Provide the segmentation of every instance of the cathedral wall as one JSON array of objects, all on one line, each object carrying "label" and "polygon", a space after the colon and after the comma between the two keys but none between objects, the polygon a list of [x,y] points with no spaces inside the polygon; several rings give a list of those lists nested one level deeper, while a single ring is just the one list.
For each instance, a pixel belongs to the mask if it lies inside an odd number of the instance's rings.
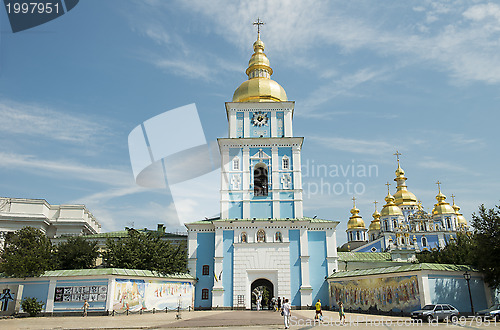
[{"label": "cathedral wall", "polygon": [[300,230],[289,230],[290,252],[290,287],[291,293],[290,300],[292,306],[301,306],[300,291],[300,287],[302,282],[301,275],[300,245]]},{"label": "cathedral wall", "polygon": [[[196,275],[198,281],[195,287],[195,307],[199,307],[206,308],[211,307],[212,297],[212,288],[214,284],[214,264],[215,242],[215,232],[205,233],[199,232],[197,235],[197,252]],[[208,299],[202,299],[202,289],[208,289]],[[209,271],[207,275],[203,275],[203,265],[209,265]]]},{"label": "cathedral wall", "polygon": [[234,239],[234,231],[230,230],[225,230],[223,233],[223,269],[222,274],[218,275],[220,278],[222,275],[222,281],[224,289],[224,306],[229,307],[233,306],[233,261],[234,249],[233,245]]},{"label": "cathedral wall", "polygon": [[319,298],[325,306],[328,301],[328,286],[325,278],[328,274],[326,254],[326,235],[325,231],[308,231],[308,240],[309,262],[309,268],[310,284],[312,288],[312,303],[315,304]]}]

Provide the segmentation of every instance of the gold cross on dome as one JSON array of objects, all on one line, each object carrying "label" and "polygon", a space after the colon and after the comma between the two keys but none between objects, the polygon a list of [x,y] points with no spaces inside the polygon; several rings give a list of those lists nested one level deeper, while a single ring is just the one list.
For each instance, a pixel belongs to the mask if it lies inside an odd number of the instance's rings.
[{"label": "gold cross on dome", "polygon": [[375,211],[377,211],[377,206],[378,202],[376,200],[373,202],[375,205]]},{"label": "gold cross on dome", "polygon": [[396,152],[392,155],[395,155],[397,157],[397,161],[399,164],[399,156],[402,155],[397,149]]},{"label": "gold cross on dome", "polygon": [[260,26],[265,24],[264,22],[259,19],[261,18],[258,18],[253,24],[253,25],[257,25],[258,32],[258,36],[260,36]]},{"label": "gold cross on dome", "polygon": [[390,185],[392,185],[388,182],[385,184],[388,188],[388,193],[390,193]]},{"label": "gold cross on dome", "polygon": [[352,199],[353,201],[353,208],[355,208],[355,203],[356,199],[353,195]]},{"label": "gold cross on dome", "polygon": [[440,188],[441,182],[439,180],[435,183],[439,186],[438,187],[439,192],[441,192]]},{"label": "gold cross on dome", "polygon": [[450,197],[452,197],[453,204],[455,204],[454,199],[456,197],[453,193]]}]

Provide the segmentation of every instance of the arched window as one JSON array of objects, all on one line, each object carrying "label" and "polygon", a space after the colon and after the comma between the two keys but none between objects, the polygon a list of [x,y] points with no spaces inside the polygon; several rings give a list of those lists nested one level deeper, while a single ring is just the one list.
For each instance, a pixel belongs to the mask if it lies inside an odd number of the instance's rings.
[{"label": "arched window", "polygon": [[282,169],[284,170],[288,170],[290,168],[289,159],[286,155],[284,157],[283,155],[282,162]]},{"label": "arched window", "polygon": [[447,228],[450,229],[451,229],[451,225],[450,218],[446,218]]},{"label": "arched window", "polygon": [[268,172],[267,165],[263,163],[259,163],[255,165],[254,170],[254,196],[268,196]]},{"label": "arched window", "polygon": [[241,234],[240,241],[243,243],[247,243],[247,234],[246,232],[242,232]]},{"label": "arched window", "polygon": [[422,237],[421,240],[422,245],[423,247],[427,247],[427,239],[426,237]]},{"label": "arched window", "polygon": [[275,242],[283,242],[283,240],[281,232],[279,232],[279,231],[275,233]]},{"label": "arched window", "polygon": [[209,298],[209,290],[205,288],[206,289],[202,289],[202,295],[201,299],[204,300],[208,300]]},{"label": "arched window", "polygon": [[259,229],[257,233],[257,242],[264,242],[266,241],[265,232],[263,229]]},{"label": "arched window", "polygon": [[388,231],[388,221],[384,221],[385,231]]}]

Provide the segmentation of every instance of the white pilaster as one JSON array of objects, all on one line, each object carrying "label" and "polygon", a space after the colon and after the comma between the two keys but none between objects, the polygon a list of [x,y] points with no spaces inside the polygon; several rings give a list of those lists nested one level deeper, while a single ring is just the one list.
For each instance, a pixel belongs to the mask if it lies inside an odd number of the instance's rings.
[{"label": "white pilaster", "polygon": [[291,110],[289,111],[285,111],[284,114],[284,133],[285,137],[291,137],[293,136],[292,123],[292,112]]},{"label": "white pilaster", "polygon": [[236,138],[237,136],[237,116],[236,111],[230,111],[229,114],[228,118],[229,126],[229,137],[232,138]]},{"label": "white pilaster", "polygon": [[245,111],[244,114],[244,119],[243,117],[244,125],[244,135],[243,135],[245,138],[250,137],[250,113],[249,111]]},{"label": "white pilaster", "polygon": [[300,147],[296,146],[292,148],[292,154],[293,184],[295,199],[294,205],[295,209],[295,218],[303,218],[302,191],[302,183],[301,166]]},{"label": "white pilaster", "polygon": [[188,262],[187,264],[190,275],[191,273],[196,279],[197,275],[196,273],[197,253],[197,232],[188,229]]},{"label": "white pilaster", "polygon": [[277,122],[276,113],[277,112],[273,111],[271,113],[271,127],[270,125],[271,133],[270,137],[277,137]]},{"label": "white pilaster", "polygon": [[54,299],[56,284],[56,280],[55,278],[51,278],[49,283],[47,300],[45,308],[45,312],[53,312],[54,306]]},{"label": "white pilaster", "polygon": [[106,310],[108,311],[112,311],[113,309],[113,304],[115,288],[115,277],[111,277],[109,278],[108,279],[108,294],[106,300]]},{"label": "white pilaster", "polygon": [[338,257],[337,254],[336,233],[336,229],[332,229],[328,228],[330,229],[326,229],[326,242],[327,256],[326,254],[327,262],[327,275],[329,276],[334,273],[333,272],[338,270],[338,266],[337,261]]}]

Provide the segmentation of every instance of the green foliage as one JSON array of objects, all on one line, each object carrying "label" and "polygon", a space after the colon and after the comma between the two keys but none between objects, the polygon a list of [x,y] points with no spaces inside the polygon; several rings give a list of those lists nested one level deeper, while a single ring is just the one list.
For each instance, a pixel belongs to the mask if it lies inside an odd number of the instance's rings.
[{"label": "green foliage", "polygon": [[475,230],[474,240],[475,242],[475,254],[474,265],[478,267],[485,276],[485,280],[491,287],[498,288],[500,287],[500,207],[498,205],[491,209],[486,209],[484,205],[479,206],[479,215],[473,214],[472,217],[473,220],[472,225]]},{"label": "green foliage", "polygon": [[17,277],[32,277],[39,276],[48,270],[52,270],[54,266],[51,242],[41,230],[30,227],[25,227],[15,232],[11,233],[6,237],[4,249],[1,255],[0,272],[8,276]]},{"label": "green foliage", "polygon": [[500,288],[500,205],[488,210],[483,204],[479,208],[479,213],[472,215],[472,224],[473,232],[461,233],[457,233],[457,239],[448,241],[446,247],[437,251],[427,252],[422,252],[417,254],[418,262],[435,263],[463,264],[476,266],[484,275],[486,281],[493,288]]},{"label": "green foliage", "polygon": [[38,301],[36,298],[32,297],[25,297],[21,302],[21,306],[24,312],[26,312],[32,317],[33,317],[39,314],[42,310],[45,303]]},{"label": "green foliage", "polygon": [[91,242],[81,236],[74,237],[70,237],[67,241],[60,244],[56,247],[55,255],[57,264],[57,269],[81,269],[94,268],[96,259],[99,255],[97,244],[97,242]]},{"label": "green foliage", "polygon": [[449,239],[446,244],[445,248],[434,251],[426,251],[418,253],[417,254],[418,261],[422,263],[436,263],[445,264],[468,265],[473,264],[474,258],[474,245],[473,238],[470,232],[466,233],[462,233],[458,232],[456,238],[457,239]]},{"label": "green foliage", "polygon": [[110,267],[134,269],[142,269],[156,271],[164,275],[178,273],[183,273],[187,272],[187,251],[185,243],[175,245],[161,238],[162,233],[154,232],[143,233],[133,229],[128,229],[128,236],[116,241],[109,239],[106,244],[106,250],[103,254],[103,260],[106,266]]}]

